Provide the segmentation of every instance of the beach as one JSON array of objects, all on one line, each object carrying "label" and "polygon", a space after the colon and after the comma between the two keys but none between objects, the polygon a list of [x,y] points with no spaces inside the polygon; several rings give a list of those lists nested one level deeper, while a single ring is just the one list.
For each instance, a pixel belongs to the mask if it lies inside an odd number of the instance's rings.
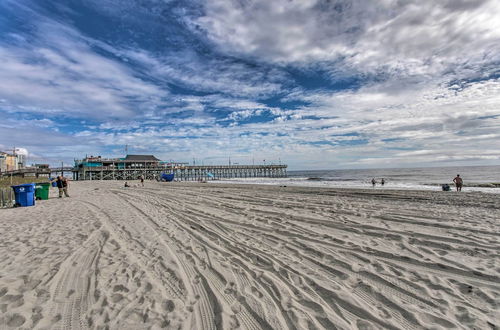
[{"label": "beach", "polygon": [[0,209],[0,329],[352,329],[497,329],[500,325],[500,200],[496,194],[405,190],[357,189],[172,182],[168,183],[146,182],[144,188],[136,181],[127,189],[122,181],[71,182],[69,189],[70,198],[58,198],[54,187],[49,200],[37,202],[35,207]]}]

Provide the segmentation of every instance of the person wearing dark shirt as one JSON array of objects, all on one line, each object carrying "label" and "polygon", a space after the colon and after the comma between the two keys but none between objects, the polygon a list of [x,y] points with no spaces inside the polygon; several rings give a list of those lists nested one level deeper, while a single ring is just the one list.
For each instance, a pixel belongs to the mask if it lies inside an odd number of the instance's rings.
[{"label": "person wearing dark shirt", "polygon": [[56,182],[59,192],[59,198],[61,198],[63,197],[63,193],[66,197],[69,197],[68,190],[68,180],[63,176],[58,176],[56,180]]}]

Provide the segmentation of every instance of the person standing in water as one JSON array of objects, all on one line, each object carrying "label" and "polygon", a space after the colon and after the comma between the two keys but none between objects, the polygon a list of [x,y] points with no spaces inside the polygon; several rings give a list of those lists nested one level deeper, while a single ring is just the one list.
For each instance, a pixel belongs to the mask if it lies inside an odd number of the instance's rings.
[{"label": "person standing in water", "polygon": [[454,184],[455,182],[457,192],[461,192],[461,190],[463,185],[463,181],[459,174],[457,174],[457,175],[453,180]]},{"label": "person standing in water", "polygon": [[381,185],[384,186],[385,182],[384,178],[382,178],[381,181]]},{"label": "person standing in water", "polygon": [[376,181],[374,177],[371,181],[372,185],[372,187],[375,187],[376,183]]}]

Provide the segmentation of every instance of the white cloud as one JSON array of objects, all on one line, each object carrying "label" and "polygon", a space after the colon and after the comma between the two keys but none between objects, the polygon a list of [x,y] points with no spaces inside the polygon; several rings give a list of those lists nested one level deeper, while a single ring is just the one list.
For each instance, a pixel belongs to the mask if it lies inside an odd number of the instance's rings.
[{"label": "white cloud", "polygon": [[[500,80],[495,79],[496,61],[500,60],[500,4],[488,0],[406,1],[386,0],[371,3],[364,1],[275,0],[234,1],[212,0],[205,3],[203,16],[188,22],[194,29],[196,24],[217,48],[206,55],[193,48],[168,49],[165,53],[137,46],[93,40],[64,21],[36,15],[34,41],[29,43],[25,36],[12,34],[0,40],[0,110],[10,118],[19,113],[36,113],[29,119],[7,119],[0,123],[0,140],[7,145],[19,144],[51,159],[79,157],[87,153],[120,156],[126,143],[132,149],[150,152],[162,158],[189,161],[194,157],[217,163],[225,163],[230,155],[235,162],[284,161],[296,169],[362,166],[420,165],[451,162],[490,163],[499,161],[497,148],[500,126]],[[312,91],[300,86],[303,78],[292,79],[294,70],[315,74],[315,70],[328,71],[333,82],[346,77],[360,78],[359,88],[339,91],[328,87]],[[133,10],[146,11],[161,22],[161,9],[170,5],[157,2],[153,9],[130,1],[119,4],[114,0],[94,4],[108,16],[120,14],[125,27]],[[57,126],[60,115],[87,119],[82,125],[67,131]],[[300,108],[269,107],[260,100],[270,97],[277,100],[281,96],[287,102],[302,101]],[[252,117],[266,117],[268,121],[252,123]],[[167,86],[175,85],[179,90],[168,91]]]},{"label": "white cloud", "polygon": [[261,97],[271,95],[282,90],[281,81],[286,78],[270,69],[251,67],[239,62],[211,57],[201,57],[189,49],[162,55],[154,55],[147,51],[134,49],[135,50],[121,50],[120,54],[148,69],[148,73],[160,81],[167,82],[186,87],[192,90],[224,94],[240,97]]},{"label": "white cloud", "polygon": [[[90,48],[89,42],[74,30],[60,23],[41,17],[42,22],[38,24],[38,29],[35,36],[36,43],[0,43],[0,58],[2,62],[0,69],[0,96],[4,109],[43,113],[61,114],[71,116],[92,116],[96,118],[117,117],[130,117],[145,109],[153,108],[160,104],[161,97],[167,96],[168,92],[138,78],[124,65],[100,55]],[[131,101],[139,105],[139,110],[131,105]]]},{"label": "white cloud", "polygon": [[272,1],[263,0],[243,1],[210,0],[205,2],[205,14],[191,23],[196,27],[201,26],[209,38],[222,49],[237,54],[249,55],[272,62],[291,63],[306,65],[335,61],[332,71],[339,72],[339,65],[344,66],[344,71],[386,73],[390,75],[430,75],[469,68],[491,62],[499,59],[500,18],[500,4],[495,0],[452,0],[436,2],[431,0],[417,1],[387,1],[369,2],[361,0],[347,0],[327,1],[319,0],[297,1],[280,0]]}]

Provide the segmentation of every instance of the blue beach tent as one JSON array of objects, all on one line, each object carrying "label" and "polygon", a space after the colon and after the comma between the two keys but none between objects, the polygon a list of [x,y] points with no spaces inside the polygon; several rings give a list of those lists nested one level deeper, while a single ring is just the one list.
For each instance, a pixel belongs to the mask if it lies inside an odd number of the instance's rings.
[{"label": "blue beach tent", "polygon": [[173,173],[169,174],[165,173],[162,173],[161,176],[161,180],[164,181],[169,182],[173,181],[175,174]]}]

